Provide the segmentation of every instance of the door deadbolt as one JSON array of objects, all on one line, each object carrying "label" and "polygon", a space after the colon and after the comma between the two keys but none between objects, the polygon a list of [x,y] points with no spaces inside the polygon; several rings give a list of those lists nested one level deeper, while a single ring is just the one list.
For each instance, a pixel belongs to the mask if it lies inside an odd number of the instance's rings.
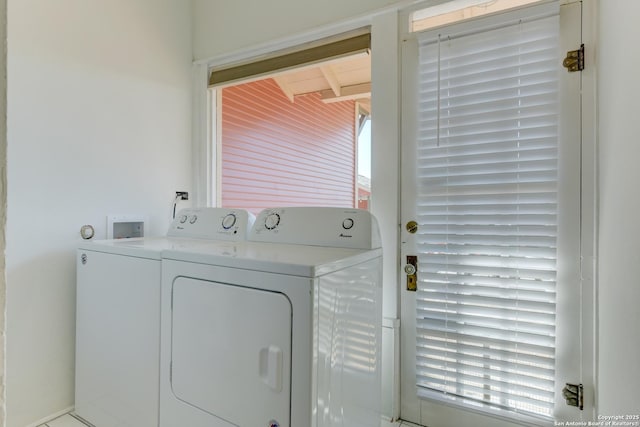
[{"label": "door deadbolt", "polygon": [[418,224],[416,221],[412,220],[406,223],[406,229],[409,233],[414,234],[418,231]]}]

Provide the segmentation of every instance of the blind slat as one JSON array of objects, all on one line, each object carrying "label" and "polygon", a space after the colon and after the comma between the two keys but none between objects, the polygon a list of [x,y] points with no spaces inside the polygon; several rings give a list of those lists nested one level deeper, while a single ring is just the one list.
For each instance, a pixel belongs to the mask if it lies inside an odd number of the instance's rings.
[{"label": "blind slat", "polygon": [[[548,369],[538,368],[534,366],[515,363],[492,358],[481,355],[476,357],[472,355],[466,355],[465,363],[457,363],[450,353],[430,348],[429,353],[434,357],[426,357],[420,356],[419,363],[434,367],[445,365],[449,368],[451,368],[480,376],[484,374],[483,367],[487,365],[500,367],[507,376],[514,373],[518,373],[525,376],[530,384],[534,384],[538,387],[529,390],[534,391],[543,390],[553,384],[554,370]],[[550,394],[544,393],[548,396]]]},{"label": "blind slat", "polygon": [[[487,345],[481,346],[466,345],[462,344],[456,347],[456,351],[448,349],[445,341],[430,341],[429,343],[419,342],[418,346],[424,349],[423,353],[428,352],[431,357],[451,359],[455,357],[456,352],[463,353],[467,359],[474,364],[483,363],[491,363],[501,365],[513,372],[521,371],[527,375],[537,375],[544,378],[552,378],[556,372],[549,363],[542,365],[538,363],[539,356],[535,356],[524,354],[519,355],[517,359],[512,359],[513,355],[509,352],[501,350],[496,350]],[[547,362],[551,362],[550,358]]]},{"label": "blind slat", "polygon": [[[431,374],[431,379],[439,374],[443,375],[443,379],[450,384],[455,384],[461,389],[460,385],[465,385],[464,390],[478,392],[485,396],[497,397],[504,400],[514,398],[525,398],[530,401],[547,402],[552,405],[553,397],[553,393],[522,385],[518,386],[512,382],[496,380],[482,376],[478,376],[468,373],[457,371],[452,372],[442,369],[436,369],[422,366],[417,375],[425,375]],[[550,381],[551,385],[554,382]]]},{"label": "blind slat", "polygon": [[502,352],[512,358],[543,366],[550,366],[554,365],[555,350],[553,346],[549,346],[538,343],[531,343],[508,341],[496,338],[480,336],[476,337],[449,331],[442,331],[434,329],[428,338],[418,336],[417,345],[421,350],[429,345],[445,342],[448,344],[456,343],[456,346],[449,345],[450,350],[455,351],[459,348],[462,353],[469,347],[486,347],[494,351]]}]

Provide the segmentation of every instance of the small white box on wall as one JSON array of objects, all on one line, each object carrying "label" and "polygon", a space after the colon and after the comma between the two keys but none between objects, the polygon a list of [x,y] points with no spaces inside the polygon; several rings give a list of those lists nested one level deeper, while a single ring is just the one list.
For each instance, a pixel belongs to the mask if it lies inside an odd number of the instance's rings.
[{"label": "small white box on wall", "polygon": [[139,215],[107,215],[107,239],[116,239],[140,237],[144,237],[145,226],[148,220],[147,216]]}]

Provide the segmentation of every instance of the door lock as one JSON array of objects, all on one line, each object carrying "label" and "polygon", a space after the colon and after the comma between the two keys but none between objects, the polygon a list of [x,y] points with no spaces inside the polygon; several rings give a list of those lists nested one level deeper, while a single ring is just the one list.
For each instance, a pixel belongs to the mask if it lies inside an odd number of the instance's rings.
[{"label": "door lock", "polygon": [[406,285],[407,291],[411,291],[413,292],[417,291],[417,265],[418,263],[417,256],[411,255],[407,255],[407,263],[404,268],[404,270],[407,276],[407,283]]}]

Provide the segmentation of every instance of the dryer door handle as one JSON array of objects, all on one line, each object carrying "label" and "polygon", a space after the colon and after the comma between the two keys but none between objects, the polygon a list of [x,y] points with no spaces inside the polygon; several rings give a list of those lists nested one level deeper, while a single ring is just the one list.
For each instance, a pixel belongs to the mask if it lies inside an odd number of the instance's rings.
[{"label": "dryer door handle", "polygon": [[282,351],[278,346],[270,345],[269,347],[260,349],[259,360],[259,375],[263,382],[271,389],[276,392],[280,392],[282,389],[282,380],[283,358]]}]

